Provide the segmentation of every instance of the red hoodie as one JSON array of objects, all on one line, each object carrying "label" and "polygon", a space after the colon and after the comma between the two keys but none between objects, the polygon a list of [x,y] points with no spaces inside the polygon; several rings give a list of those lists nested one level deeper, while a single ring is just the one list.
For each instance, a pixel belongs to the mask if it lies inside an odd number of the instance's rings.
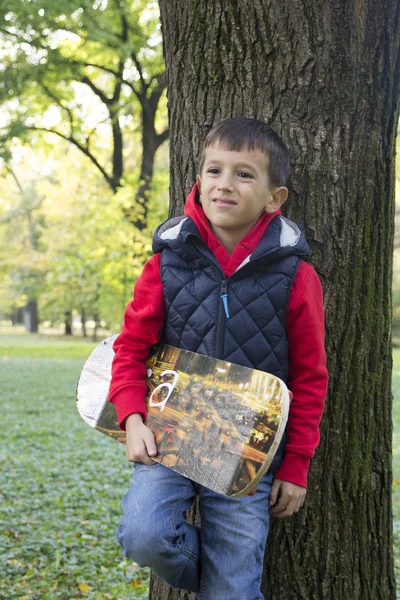
[{"label": "red hoodie", "polygon": [[[327,387],[326,359],[324,345],[324,322],[321,284],[313,268],[302,260],[292,286],[288,304],[286,324],[289,348],[289,377],[288,386],[293,394],[288,421],[288,437],[283,461],[276,475],[280,479],[306,487],[309,464],[319,440],[319,425],[323,410]],[[115,356],[113,363],[109,400],[115,404],[120,427],[124,429],[124,421],[131,413],[139,412],[146,418],[145,392],[146,360],[150,347],[159,341],[166,313],[160,271],[160,254],[154,254],[146,264],[135,285],[134,298],[126,309],[122,331],[114,344]],[[230,276],[255,249],[272,219],[281,212],[264,214],[252,229],[237,245],[231,256],[213,233],[201,206],[196,201],[198,186],[194,186],[187,199],[184,212],[195,222],[203,239],[214,253],[226,276]]]}]

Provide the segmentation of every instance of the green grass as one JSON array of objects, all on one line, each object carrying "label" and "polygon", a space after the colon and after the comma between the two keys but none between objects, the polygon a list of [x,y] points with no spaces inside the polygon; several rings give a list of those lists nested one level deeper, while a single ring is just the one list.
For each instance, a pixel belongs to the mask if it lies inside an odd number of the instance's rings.
[{"label": "green grass", "polygon": [[86,339],[66,336],[49,336],[37,334],[30,334],[20,335],[0,335],[0,356],[4,358],[63,358],[67,359],[78,358],[85,358],[89,355],[95,344]]},{"label": "green grass", "polygon": [[39,336],[13,338],[0,336],[0,366],[2,387],[0,465],[0,598],[45,600],[79,598],[120,600],[148,598],[148,573],[124,558],[114,535],[121,512],[121,499],[128,485],[131,468],[126,462],[123,446],[92,430],[80,419],[76,410],[74,394],[80,370],[85,359],[94,345],[84,342],[55,339],[45,340]]},{"label": "green grass", "polygon": [[400,598],[400,348],[393,349],[393,375],[392,379],[393,399],[393,492],[392,497],[393,499],[393,515],[394,553],[396,580],[397,598]]}]

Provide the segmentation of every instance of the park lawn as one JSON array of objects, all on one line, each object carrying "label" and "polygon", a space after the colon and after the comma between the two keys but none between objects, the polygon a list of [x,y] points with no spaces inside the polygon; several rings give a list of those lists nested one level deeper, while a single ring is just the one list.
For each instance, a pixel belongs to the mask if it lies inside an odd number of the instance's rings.
[{"label": "park lawn", "polygon": [[393,350],[393,375],[392,379],[393,399],[393,494],[393,520],[395,565],[397,598],[400,598],[400,347]]},{"label": "park lawn", "polygon": [[[121,497],[128,484],[131,467],[125,461],[123,446],[92,430],[80,419],[75,407],[75,389],[81,366],[95,344],[86,341],[38,336],[0,336],[0,367],[2,386],[0,463],[3,467],[0,474],[0,598],[27,600],[45,600],[77,598],[123,600],[127,599],[140,600],[148,597],[148,572],[123,557],[114,536],[120,514]],[[393,498],[395,563],[398,595],[400,599],[400,349],[395,349],[393,376],[394,407],[393,412]]]},{"label": "park lawn", "polygon": [[71,336],[30,334],[20,334],[14,335],[4,335],[0,334],[0,357],[5,358],[48,358],[85,359],[96,345],[87,338],[78,338]]},{"label": "park lawn", "polygon": [[124,600],[128,598],[137,600],[148,598],[148,572],[124,558],[114,535],[119,520],[121,497],[128,486],[131,468],[126,462],[123,446],[92,430],[80,419],[75,406],[75,388],[82,364],[95,344],[55,339],[46,340],[41,336],[0,336],[0,367],[2,387],[1,415],[0,480],[0,598],[45,600],[78,598]]}]

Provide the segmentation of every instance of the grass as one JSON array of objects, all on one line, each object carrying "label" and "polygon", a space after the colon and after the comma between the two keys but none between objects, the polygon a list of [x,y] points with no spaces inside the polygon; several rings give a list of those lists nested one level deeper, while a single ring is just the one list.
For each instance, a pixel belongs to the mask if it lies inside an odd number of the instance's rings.
[{"label": "grass", "polygon": [[393,399],[393,492],[393,520],[394,548],[394,555],[395,565],[397,598],[400,598],[400,348],[393,349],[393,375],[392,379]]},{"label": "grass", "polygon": [[95,344],[59,339],[44,340],[41,336],[0,337],[0,366],[2,386],[0,465],[0,598],[46,600],[79,598],[116,600],[130,598],[138,600],[148,596],[148,573],[124,558],[114,535],[119,520],[121,498],[128,484],[131,467],[125,461],[123,446],[90,429],[77,415],[74,393],[81,366]]},{"label": "grass", "polygon": [[74,359],[83,359],[87,357],[96,344],[90,342],[83,338],[56,336],[34,334],[30,335],[28,334],[20,335],[0,335],[0,356],[3,358],[25,358],[32,359],[41,358]]},{"label": "grass", "polygon": [[[74,390],[83,362],[96,345],[84,340],[34,335],[0,335],[0,368],[2,381],[0,471],[0,598],[27,600],[44,600],[82,598],[97,600],[141,600],[148,597],[148,572],[124,558],[114,536],[121,510],[120,502],[130,476],[131,467],[126,463],[123,446],[90,429],[78,416],[75,406]],[[400,598],[400,349],[394,349],[393,381],[394,404],[393,413],[393,500],[395,565],[397,584],[397,597]]]}]

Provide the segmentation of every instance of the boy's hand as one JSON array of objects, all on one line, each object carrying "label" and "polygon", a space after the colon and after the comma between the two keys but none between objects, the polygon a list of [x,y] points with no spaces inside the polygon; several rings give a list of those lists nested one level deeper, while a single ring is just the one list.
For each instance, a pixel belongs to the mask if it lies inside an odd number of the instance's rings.
[{"label": "boy's hand", "polygon": [[157,451],[153,433],[151,431],[143,422],[142,417],[140,413],[135,413],[128,416],[125,423],[126,433],[126,456],[128,461],[133,462],[140,462],[148,466],[156,464],[151,457],[157,455]]},{"label": "boy's hand", "polygon": [[270,514],[277,518],[281,518],[290,516],[294,513],[299,511],[304,502],[307,489],[292,483],[275,478],[272,485],[270,496]]}]

